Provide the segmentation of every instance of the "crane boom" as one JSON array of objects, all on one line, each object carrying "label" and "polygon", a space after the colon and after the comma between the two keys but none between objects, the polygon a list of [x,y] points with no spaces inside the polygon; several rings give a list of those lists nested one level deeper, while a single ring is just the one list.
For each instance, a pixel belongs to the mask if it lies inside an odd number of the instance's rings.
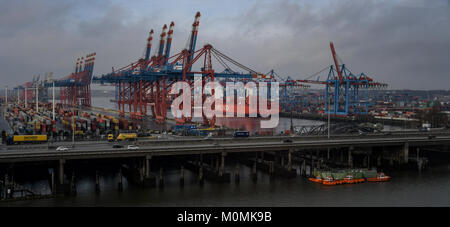
[{"label": "crane boom", "polygon": [[146,51],[145,60],[149,60],[150,55],[151,51],[152,44],[153,34],[154,32],[152,28],[149,34],[149,37],[147,41],[147,46]]},{"label": "crane boom", "polygon": [[330,42],[330,46],[332,54],[336,68],[338,75],[340,83],[342,84],[343,80],[343,79],[339,65],[336,54],[333,42]]},{"label": "crane boom", "polygon": [[[201,17],[200,12],[197,12],[192,28],[191,39],[189,43],[189,47],[188,51],[189,55],[187,60],[187,64],[190,64],[193,58],[193,55],[195,51],[195,49],[197,38],[199,23],[200,15]],[[189,71],[191,70],[190,68]]]},{"label": "crane boom", "polygon": [[159,48],[158,57],[161,57],[163,55],[164,47],[165,40],[166,34],[167,26],[166,23],[163,27],[162,32],[160,36],[160,43]]},{"label": "crane boom", "polygon": [[174,22],[171,22],[167,36],[166,49],[165,48],[164,60],[163,64],[166,64],[169,58],[171,45],[172,41],[172,38],[174,26]]}]

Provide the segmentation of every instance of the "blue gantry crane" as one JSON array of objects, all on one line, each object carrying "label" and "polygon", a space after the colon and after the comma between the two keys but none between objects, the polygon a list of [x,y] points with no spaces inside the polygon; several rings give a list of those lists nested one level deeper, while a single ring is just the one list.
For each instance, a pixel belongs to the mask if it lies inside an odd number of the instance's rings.
[{"label": "blue gantry crane", "polygon": [[325,85],[325,89],[324,112],[336,115],[364,115],[368,113],[369,108],[372,104],[369,99],[369,89],[378,89],[388,87],[385,83],[376,82],[364,73],[360,73],[359,75],[355,75],[347,68],[345,64],[339,65],[338,58],[333,43],[330,41],[330,46],[334,62],[334,66],[327,67],[328,71],[327,80],[323,81],[306,79],[302,80],[297,80],[298,82],[314,84],[320,84]]}]

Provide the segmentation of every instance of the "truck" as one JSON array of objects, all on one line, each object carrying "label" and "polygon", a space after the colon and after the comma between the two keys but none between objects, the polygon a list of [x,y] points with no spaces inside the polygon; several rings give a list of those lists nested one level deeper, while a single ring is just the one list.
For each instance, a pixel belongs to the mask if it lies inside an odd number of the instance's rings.
[{"label": "truck", "polygon": [[114,139],[114,134],[108,134],[108,140],[109,142],[118,141],[133,141],[137,140],[137,134],[135,133],[121,133]]},{"label": "truck", "polygon": [[233,137],[248,137],[250,136],[248,131],[234,131],[233,133]]},{"label": "truck", "polygon": [[8,145],[17,144],[25,144],[40,143],[44,143],[48,141],[47,135],[13,135],[15,136],[11,136],[6,140],[6,144]]},{"label": "truck", "polygon": [[431,124],[427,123],[423,123],[421,128],[419,128],[419,131],[422,132],[426,132],[430,131],[431,127]]},{"label": "truck", "polygon": [[114,136],[115,135],[111,134],[106,135],[109,137],[107,137],[109,142],[113,142],[114,140]]},{"label": "truck", "polygon": [[198,129],[196,125],[177,125],[173,127],[172,131],[177,135],[190,136],[194,136],[199,135],[199,133]]}]

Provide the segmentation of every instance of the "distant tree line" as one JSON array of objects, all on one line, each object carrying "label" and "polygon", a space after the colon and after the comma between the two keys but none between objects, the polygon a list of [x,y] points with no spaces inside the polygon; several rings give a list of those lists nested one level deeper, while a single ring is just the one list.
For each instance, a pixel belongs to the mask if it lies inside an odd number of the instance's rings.
[{"label": "distant tree line", "polygon": [[421,124],[426,123],[432,124],[431,125],[431,127],[436,128],[443,127],[447,127],[448,123],[448,117],[446,113],[442,113],[441,110],[442,106],[441,106],[440,102],[436,101],[434,104],[432,108],[421,110],[417,112],[417,118],[420,120]]}]

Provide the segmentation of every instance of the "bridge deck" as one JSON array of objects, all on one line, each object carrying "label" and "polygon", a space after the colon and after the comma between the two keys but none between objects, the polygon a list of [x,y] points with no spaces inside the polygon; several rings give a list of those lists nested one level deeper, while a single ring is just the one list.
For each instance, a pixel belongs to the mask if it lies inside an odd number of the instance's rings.
[{"label": "bridge deck", "polygon": [[[427,136],[416,136],[407,137],[401,136],[358,138],[359,137],[341,138],[333,138],[329,139],[321,137],[303,139],[300,137],[282,137],[272,138],[265,141],[250,139],[224,140],[197,140],[163,141],[156,141],[141,145],[139,150],[128,150],[125,148],[115,149],[108,145],[100,143],[93,145],[79,146],[67,151],[58,151],[45,149],[9,150],[0,152],[0,163],[41,161],[58,160],[62,159],[69,160],[108,158],[146,157],[148,155],[159,156],[205,154],[210,153],[220,153],[274,151],[280,151],[292,149],[331,148],[344,147],[397,146],[401,146],[407,143],[411,146],[442,145],[450,143],[450,135],[436,137],[431,139]],[[282,142],[288,138],[293,142]]]}]

